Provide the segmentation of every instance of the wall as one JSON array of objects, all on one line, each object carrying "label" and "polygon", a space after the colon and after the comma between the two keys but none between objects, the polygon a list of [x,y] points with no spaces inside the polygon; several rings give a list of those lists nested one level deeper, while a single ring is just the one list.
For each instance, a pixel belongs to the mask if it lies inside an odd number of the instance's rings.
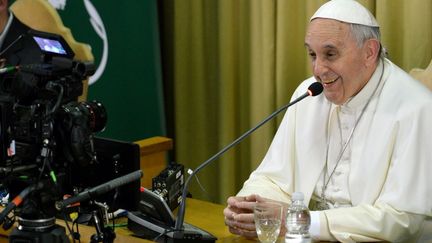
[{"label": "wall", "polygon": [[159,43],[157,1],[151,0],[105,1],[107,0],[58,1],[50,0],[51,4],[56,7],[65,25],[71,29],[76,40],[90,44],[95,58],[95,63],[98,68],[95,75],[90,79],[91,84],[89,88],[88,100],[97,100],[103,103],[107,109],[108,117],[107,129],[98,135],[106,137],[129,141],[133,141],[153,136],[165,135],[165,125]]}]

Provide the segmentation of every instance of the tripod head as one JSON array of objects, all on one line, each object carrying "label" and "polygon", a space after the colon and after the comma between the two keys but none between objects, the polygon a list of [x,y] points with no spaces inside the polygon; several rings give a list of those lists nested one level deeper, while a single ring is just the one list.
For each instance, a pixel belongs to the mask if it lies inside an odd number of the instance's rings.
[{"label": "tripod head", "polygon": [[[33,214],[33,212],[41,212],[37,208],[38,202],[44,200],[38,200],[34,197],[28,195],[41,195],[44,191],[46,183],[39,182],[26,188],[21,193],[12,200],[0,214],[0,224],[11,221],[8,215],[20,205],[25,205],[30,208],[20,211],[19,223],[19,227],[15,228],[10,236],[10,242],[21,242],[25,239],[29,242],[59,243],[68,242],[64,228],[55,224],[55,216],[50,217],[44,213]],[[88,200],[136,180],[140,179],[142,173],[141,169],[117,178],[85,191],[73,197],[60,201],[52,202],[50,210],[45,210],[49,212],[56,209],[62,212],[71,204]],[[96,229],[96,233],[92,238],[93,242],[112,242],[115,237],[114,232],[110,232],[105,229],[97,214],[95,211],[92,215]],[[45,215],[49,217],[40,218],[41,215]],[[10,226],[9,222],[7,225]],[[35,239],[41,240],[36,241]]]}]

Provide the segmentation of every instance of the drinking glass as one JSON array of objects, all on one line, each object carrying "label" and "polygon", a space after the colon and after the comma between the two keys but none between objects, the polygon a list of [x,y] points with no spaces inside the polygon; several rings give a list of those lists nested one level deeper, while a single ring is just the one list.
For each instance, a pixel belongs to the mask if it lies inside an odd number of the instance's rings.
[{"label": "drinking glass", "polygon": [[258,237],[261,243],[272,243],[276,242],[280,232],[281,227],[282,215],[283,208],[282,204],[274,202],[270,202],[257,202],[254,208],[254,217],[255,225]]}]

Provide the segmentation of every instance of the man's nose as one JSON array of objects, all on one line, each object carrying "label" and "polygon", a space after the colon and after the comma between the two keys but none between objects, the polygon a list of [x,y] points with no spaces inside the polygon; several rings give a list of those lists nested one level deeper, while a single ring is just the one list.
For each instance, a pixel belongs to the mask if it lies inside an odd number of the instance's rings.
[{"label": "man's nose", "polygon": [[318,58],[314,61],[313,68],[313,72],[314,76],[316,76],[322,78],[322,76],[326,76],[325,75],[328,71],[328,67],[324,61]]}]

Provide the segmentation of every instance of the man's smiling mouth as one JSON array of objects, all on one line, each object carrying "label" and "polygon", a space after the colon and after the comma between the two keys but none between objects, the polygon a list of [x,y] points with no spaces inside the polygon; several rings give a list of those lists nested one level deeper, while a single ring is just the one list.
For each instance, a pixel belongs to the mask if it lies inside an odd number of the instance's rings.
[{"label": "man's smiling mouth", "polygon": [[322,83],[325,85],[329,85],[335,82],[340,78],[338,77],[332,80],[322,80]]}]

